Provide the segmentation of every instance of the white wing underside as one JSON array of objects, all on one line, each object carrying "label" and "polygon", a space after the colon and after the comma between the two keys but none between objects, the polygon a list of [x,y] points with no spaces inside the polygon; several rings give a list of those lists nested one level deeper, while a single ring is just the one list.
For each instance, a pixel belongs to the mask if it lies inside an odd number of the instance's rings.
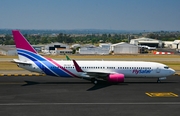
[{"label": "white wing underside", "polygon": [[84,74],[83,72],[81,76],[83,77],[96,78],[104,78],[108,76],[110,74],[118,74],[114,72],[84,72]]}]

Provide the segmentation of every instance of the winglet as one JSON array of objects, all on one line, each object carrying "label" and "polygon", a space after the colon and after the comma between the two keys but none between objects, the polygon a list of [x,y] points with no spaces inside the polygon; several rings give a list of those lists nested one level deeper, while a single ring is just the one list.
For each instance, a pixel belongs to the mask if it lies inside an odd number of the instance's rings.
[{"label": "winglet", "polygon": [[64,54],[66,55],[66,59],[68,60],[72,60],[67,56],[69,55]]},{"label": "winglet", "polygon": [[84,72],[81,68],[74,59],[73,62],[77,72]]}]

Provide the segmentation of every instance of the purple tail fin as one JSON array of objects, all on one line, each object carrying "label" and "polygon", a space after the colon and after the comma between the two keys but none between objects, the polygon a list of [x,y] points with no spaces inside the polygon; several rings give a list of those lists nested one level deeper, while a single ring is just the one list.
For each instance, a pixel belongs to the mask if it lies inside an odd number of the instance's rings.
[{"label": "purple tail fin", "polygon": [[19,49],[23,49],[37,54],[36,50],[34,49],[26,39],[20,32],[19,30],[12,30],[13,38],[14,36],[14,41],[16,45],[17,50],[19,47]]}]

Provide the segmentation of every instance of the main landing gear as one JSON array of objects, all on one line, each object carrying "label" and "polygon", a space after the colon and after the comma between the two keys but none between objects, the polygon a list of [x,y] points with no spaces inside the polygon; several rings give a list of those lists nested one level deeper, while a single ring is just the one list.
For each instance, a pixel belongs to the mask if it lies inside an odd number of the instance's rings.
[{"label": "main landing gear", "polygon": [[92,78],[91,81],[92,83],[97,84],[98,82],[98,80],[94,78]]},{"label": "main landing gear", "polygon": [[161,81],[158,77],[157,83],[160,83]]}]

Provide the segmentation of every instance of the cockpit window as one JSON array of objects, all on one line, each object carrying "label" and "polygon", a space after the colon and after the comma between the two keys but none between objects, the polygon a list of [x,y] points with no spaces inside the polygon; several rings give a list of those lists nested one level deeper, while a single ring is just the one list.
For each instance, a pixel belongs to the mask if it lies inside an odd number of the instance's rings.
[{"label": "cockpit window", "polygon": [[170,68],[168,66],[164,66],[165,70],[166,69]]}]

